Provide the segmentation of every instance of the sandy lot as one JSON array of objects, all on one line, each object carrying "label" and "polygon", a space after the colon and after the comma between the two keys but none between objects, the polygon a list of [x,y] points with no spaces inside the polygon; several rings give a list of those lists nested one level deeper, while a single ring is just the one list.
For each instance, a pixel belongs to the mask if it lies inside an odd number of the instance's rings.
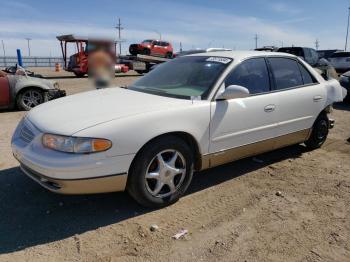
[{"label": "sandy lot", "polygon": [[[172,261],[350,261],[350,142],[350,105],[339,104],[331,115],[336,121],[336,127],[331,131],[327,143],[319,150],[307,152],[303,146],[294,146],[258,156],[259,163],[250,158],[196,174],[189,191],[178,203],[160,210],[151,210],[140,207],[126,193],[119,193],[83,196],[66,196],[50,193],[19,172],[18,164],[11,155],[10,140],[13,131],[24,112],[0,112],[0,261]],[[77,79],[66,73],[58,74],[46,69],[44,75],[56,79],[69,94],[90,90],[88,79]],[[116,85],[126,85],[137,78],[137,74],[130,73],[115,79]],[[182,229],[190,231],[183,239],[175,240],[171,237]],[[152,233],[149,227],[155,223],[160,229]],[[277,196],[276,191],[281,191],[282,196]]]}]

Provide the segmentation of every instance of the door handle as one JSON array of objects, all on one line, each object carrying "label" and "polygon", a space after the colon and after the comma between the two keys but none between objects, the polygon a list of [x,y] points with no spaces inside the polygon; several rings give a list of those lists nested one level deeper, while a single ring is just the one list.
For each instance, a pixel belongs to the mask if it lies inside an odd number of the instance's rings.
[{"label": "door handle", "polygon": [[273,112],[275,109],[275,105],[272,104],[270,105],[265,106],[264,111],[268,113],[271,112]]},{"label": "door handle", "polygon": [[323,100],[323,97],[321,96],[314,96],[313,99],[314,102],[317,102]]}]

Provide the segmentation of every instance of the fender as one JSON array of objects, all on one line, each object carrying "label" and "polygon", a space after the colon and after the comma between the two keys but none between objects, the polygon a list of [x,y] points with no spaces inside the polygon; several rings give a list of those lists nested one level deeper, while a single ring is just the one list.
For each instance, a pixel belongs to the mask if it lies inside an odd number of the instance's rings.
[{"label": "fender", "polygon": [[342,102],[346,96],[347,94],[347,90],[343,87],[340,84],[336,79],[332,79],[328,81],[327,80],[325,85],[327,92],[327,105],[330,105],[334,103],[335,102]]}]

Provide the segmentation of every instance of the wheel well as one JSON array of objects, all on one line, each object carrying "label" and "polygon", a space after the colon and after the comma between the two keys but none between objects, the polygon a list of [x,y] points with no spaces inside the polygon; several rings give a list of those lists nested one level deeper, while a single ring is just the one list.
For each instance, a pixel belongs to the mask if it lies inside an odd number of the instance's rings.
[{"label": "wheel well", "polygon": [[170,136],[175,136],[181,138],[185,143],[189,145],[192,150],[194,159],[194,168],[195,170],[199,170],[201,169],[202,161],[199,146],[196,140],[193,136],[188,133],[184,132],[170,132],[158,136],[153,138],[143,145],[141,149],[138,151],[136,155],[137,155],[142,151],[145,146],[163,137]]},{"label": "wheel well", "polygon": [[35,89],[41,91],[41,92],[45,92],[45,90],[43,88],[35,86],[26,86],[28,87],[24,87],[19,90],[16,95],[16,99],[18,96],[18,95],[26,91],[27,90],[31,89]]}]

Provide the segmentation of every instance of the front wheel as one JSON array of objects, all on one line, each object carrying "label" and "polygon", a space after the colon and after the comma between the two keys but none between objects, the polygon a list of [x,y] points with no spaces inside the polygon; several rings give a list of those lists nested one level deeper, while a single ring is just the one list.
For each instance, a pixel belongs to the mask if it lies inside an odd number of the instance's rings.
[{"label": "front wheel", "polygon": [[23,110],[28,111],[38,105],[44,102],[45,100],[44,94],[41,90],[33,88],[29,88],[31,89],[27,89],[20,93],[17,97],[17,105],[19,109]]},{"label": "front wheel", "polygon": [[151,55],[151,50],[147,48],[145,48],[142,53],[144,54],[142,55]]},{"label": "front wheel", "polygon": [[145,146],[136,157],[130,169],[128,180],[127,189],[130,195],[140,204],[147,207],[158,208],[169,205],[177,201],[186,191],[192,179],[193,173],[193,156],[189,146],[180,138],[173,136],[167,136],[156,140]]},{"label": "front wheel", "polygon": [[327,114],[323,113],[319,115],[314,124],[312,128],[312,130],[311,134],[309,138],[305,143],[308,149],[313,150],[319,148],[323,145],[327,138],[329,131],[329,120]]}]

